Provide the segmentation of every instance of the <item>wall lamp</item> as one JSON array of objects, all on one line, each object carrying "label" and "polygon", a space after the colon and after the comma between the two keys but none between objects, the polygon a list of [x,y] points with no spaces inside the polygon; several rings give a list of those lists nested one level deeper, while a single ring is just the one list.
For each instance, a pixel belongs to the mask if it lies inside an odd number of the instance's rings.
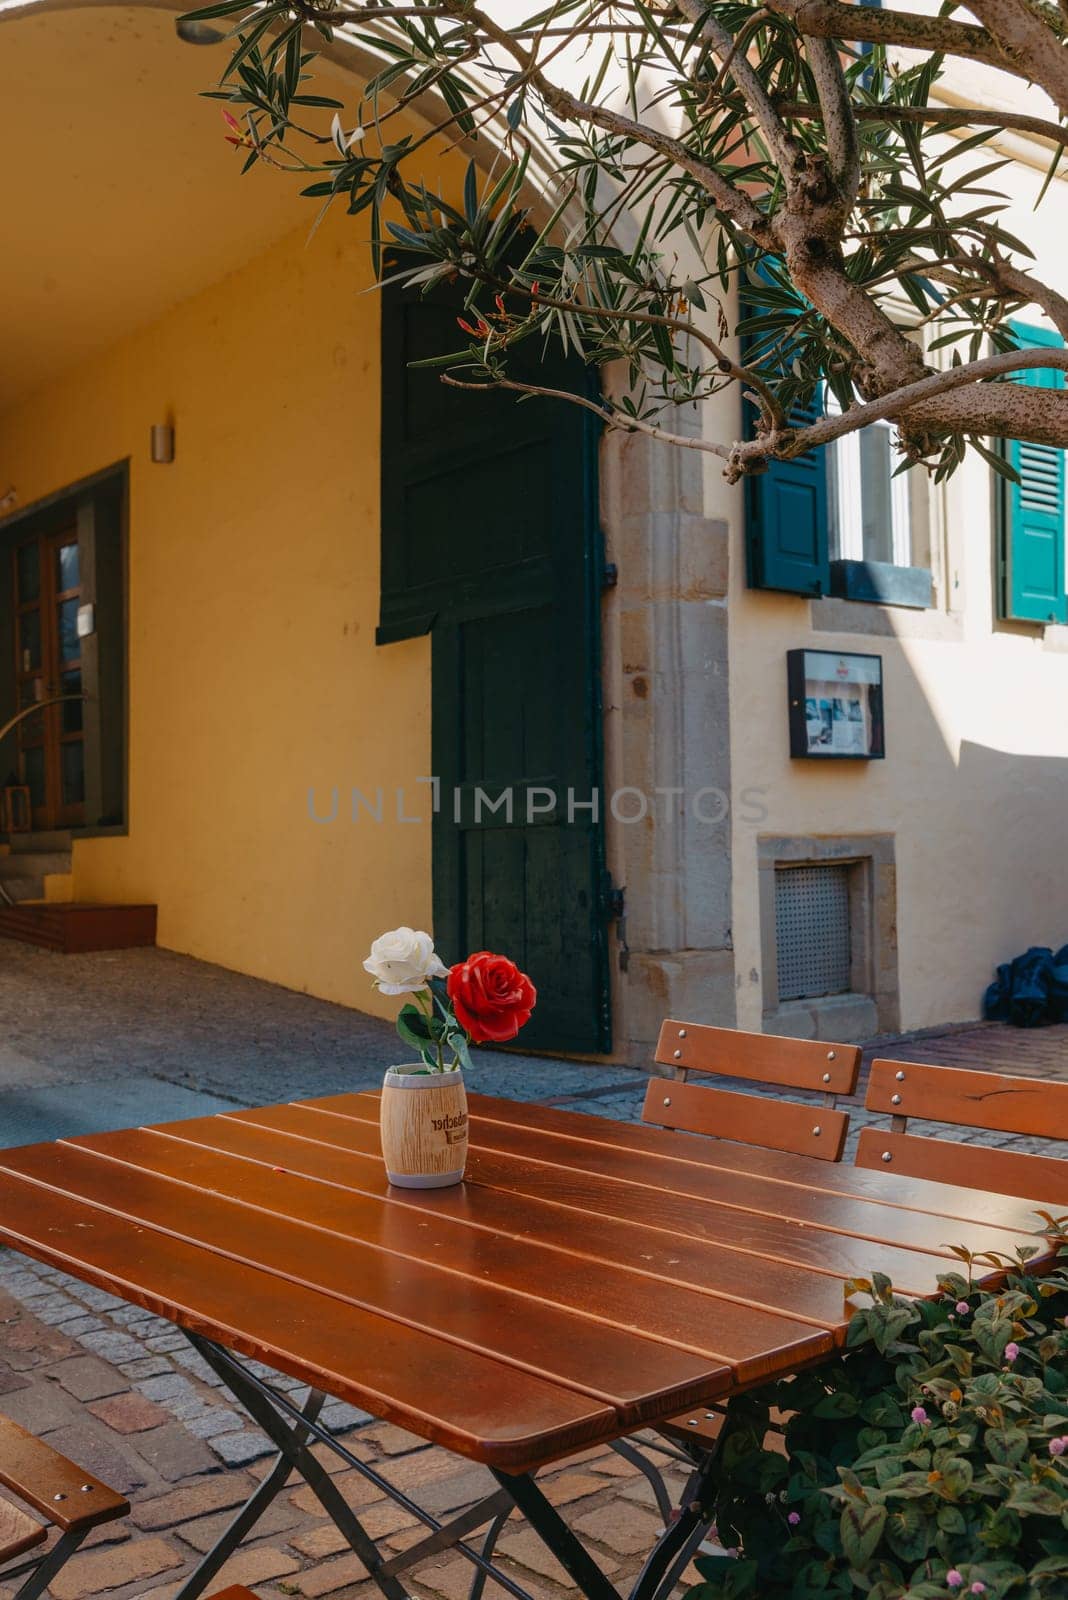
[{"label": "wall lamp", "polygon": [[150,429],[150,456],[153,463],[164,464],[174,463],[175,455],[175,430],[172,424],[155,424]]}]

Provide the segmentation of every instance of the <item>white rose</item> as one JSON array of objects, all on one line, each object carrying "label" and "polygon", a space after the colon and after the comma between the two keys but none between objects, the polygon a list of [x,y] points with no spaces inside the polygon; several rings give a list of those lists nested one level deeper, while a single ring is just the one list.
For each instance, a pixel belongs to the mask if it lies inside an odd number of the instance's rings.
[{"label": "white rose", "polygon": [[415,992],[426,988],[431,977],[445,977],[448,971],[435,952],[431,934],[404,926],[384,934],[375,940],[363,966],[372,976],[378,989],[384,994],[397,995]]}]

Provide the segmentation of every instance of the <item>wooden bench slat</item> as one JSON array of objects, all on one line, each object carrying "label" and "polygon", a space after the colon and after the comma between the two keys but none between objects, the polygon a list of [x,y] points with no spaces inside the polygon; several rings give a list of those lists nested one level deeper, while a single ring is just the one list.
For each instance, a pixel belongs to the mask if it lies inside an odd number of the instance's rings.
[{"label": "wooden bench slat", "polygon": [[[702,1407],[680,1413],[666,1422],[657,1425],[657,1431],[668,1438],[691,1445],[695,1443],[710,1450],[720,1438],[726,1418],[726,1411]],[[782,1455],[787,1454],[783,1429],[789,1419],[787,1414],[774,1407],[771,1412],[772,1424],[764,1438],[764,1446]]]},{"label": "wooden bench slat", "polygon": [[668,1019],[662,1025],[654,1060],[661,1066],[768,1083],[776,1086],[848,1095],[855,1091],[861,1058],[860,1046],[753,1033]]},{"label": "wooden bench slat", "polygon": [[880,1059],[873,1062],[866,1104],[868,1109],[895,1115],[1007,1133],[1068,1140],[1068,1083],[994,1074],[988,1072]]},{"label": "wooden bench slat", "polygon": [[650,1080],[643,1107],[643,1121],[681,1131],[805,1155],[833,1162],[840,1160],[849,1122],[848,1114],[829,1107],[805,1105],[726,1090],[703,1084],[697,1085],[662,1079]]},{"label": "wooden bench slat", "polygon": [[0,1496],[0,1565],[9,1562],[45,1542],[48,1536],[48,1529],[31,1518],[25,1511]]},{"label": "wooden bench slat", "polygon": [[10,1419],[0,1416],[0,1483],[64,1532],[88,1528],[123,1517],[130,1509],[128,1501],[97,1478],[61,1455],[45,1442],[38,1439]]},{"label": "wooden bench slat", "polygon": [[856,1166],[976,1188],[1068,1208],[1068,1163],[1061,1158],[1003,1150],[950,1140],[865,1128],[860,1134],[856,1157]]}]

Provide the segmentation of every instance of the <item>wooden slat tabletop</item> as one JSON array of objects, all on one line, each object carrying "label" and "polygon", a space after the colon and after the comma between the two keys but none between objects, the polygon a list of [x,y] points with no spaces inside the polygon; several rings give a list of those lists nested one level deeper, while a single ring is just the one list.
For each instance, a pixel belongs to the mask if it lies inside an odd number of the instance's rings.
[{"label": "wooden slat tabletop", "polygon": [[387,1184],[379,1150],[377,1095],[348,1095],[0,1151],[0,1239],[248,1356],[252,1356],[471,1458],[517,1473],[830,1355],[845,1337],[847,1278],[881,1269],[906,1293],[932,1293],[955,1244],[1007,1252],[1033,1239],[1037,1218],[1025,1202],[484,1096],[471,1096],[471,1155],[464,1185],[437,1191],[396,1190]]}]

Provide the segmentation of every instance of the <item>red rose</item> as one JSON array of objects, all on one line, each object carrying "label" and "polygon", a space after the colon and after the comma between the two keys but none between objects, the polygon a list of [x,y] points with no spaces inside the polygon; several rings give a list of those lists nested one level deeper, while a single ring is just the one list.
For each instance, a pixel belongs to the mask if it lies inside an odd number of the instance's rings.
[{"label": "red rose", "polygon": [[529,1019],[536,1002],[536,990],[528,977],[508,958],[482,950],[450,968],[446,986],[458,1021],[474,1042],[504,1042],[514,1039]]}]

